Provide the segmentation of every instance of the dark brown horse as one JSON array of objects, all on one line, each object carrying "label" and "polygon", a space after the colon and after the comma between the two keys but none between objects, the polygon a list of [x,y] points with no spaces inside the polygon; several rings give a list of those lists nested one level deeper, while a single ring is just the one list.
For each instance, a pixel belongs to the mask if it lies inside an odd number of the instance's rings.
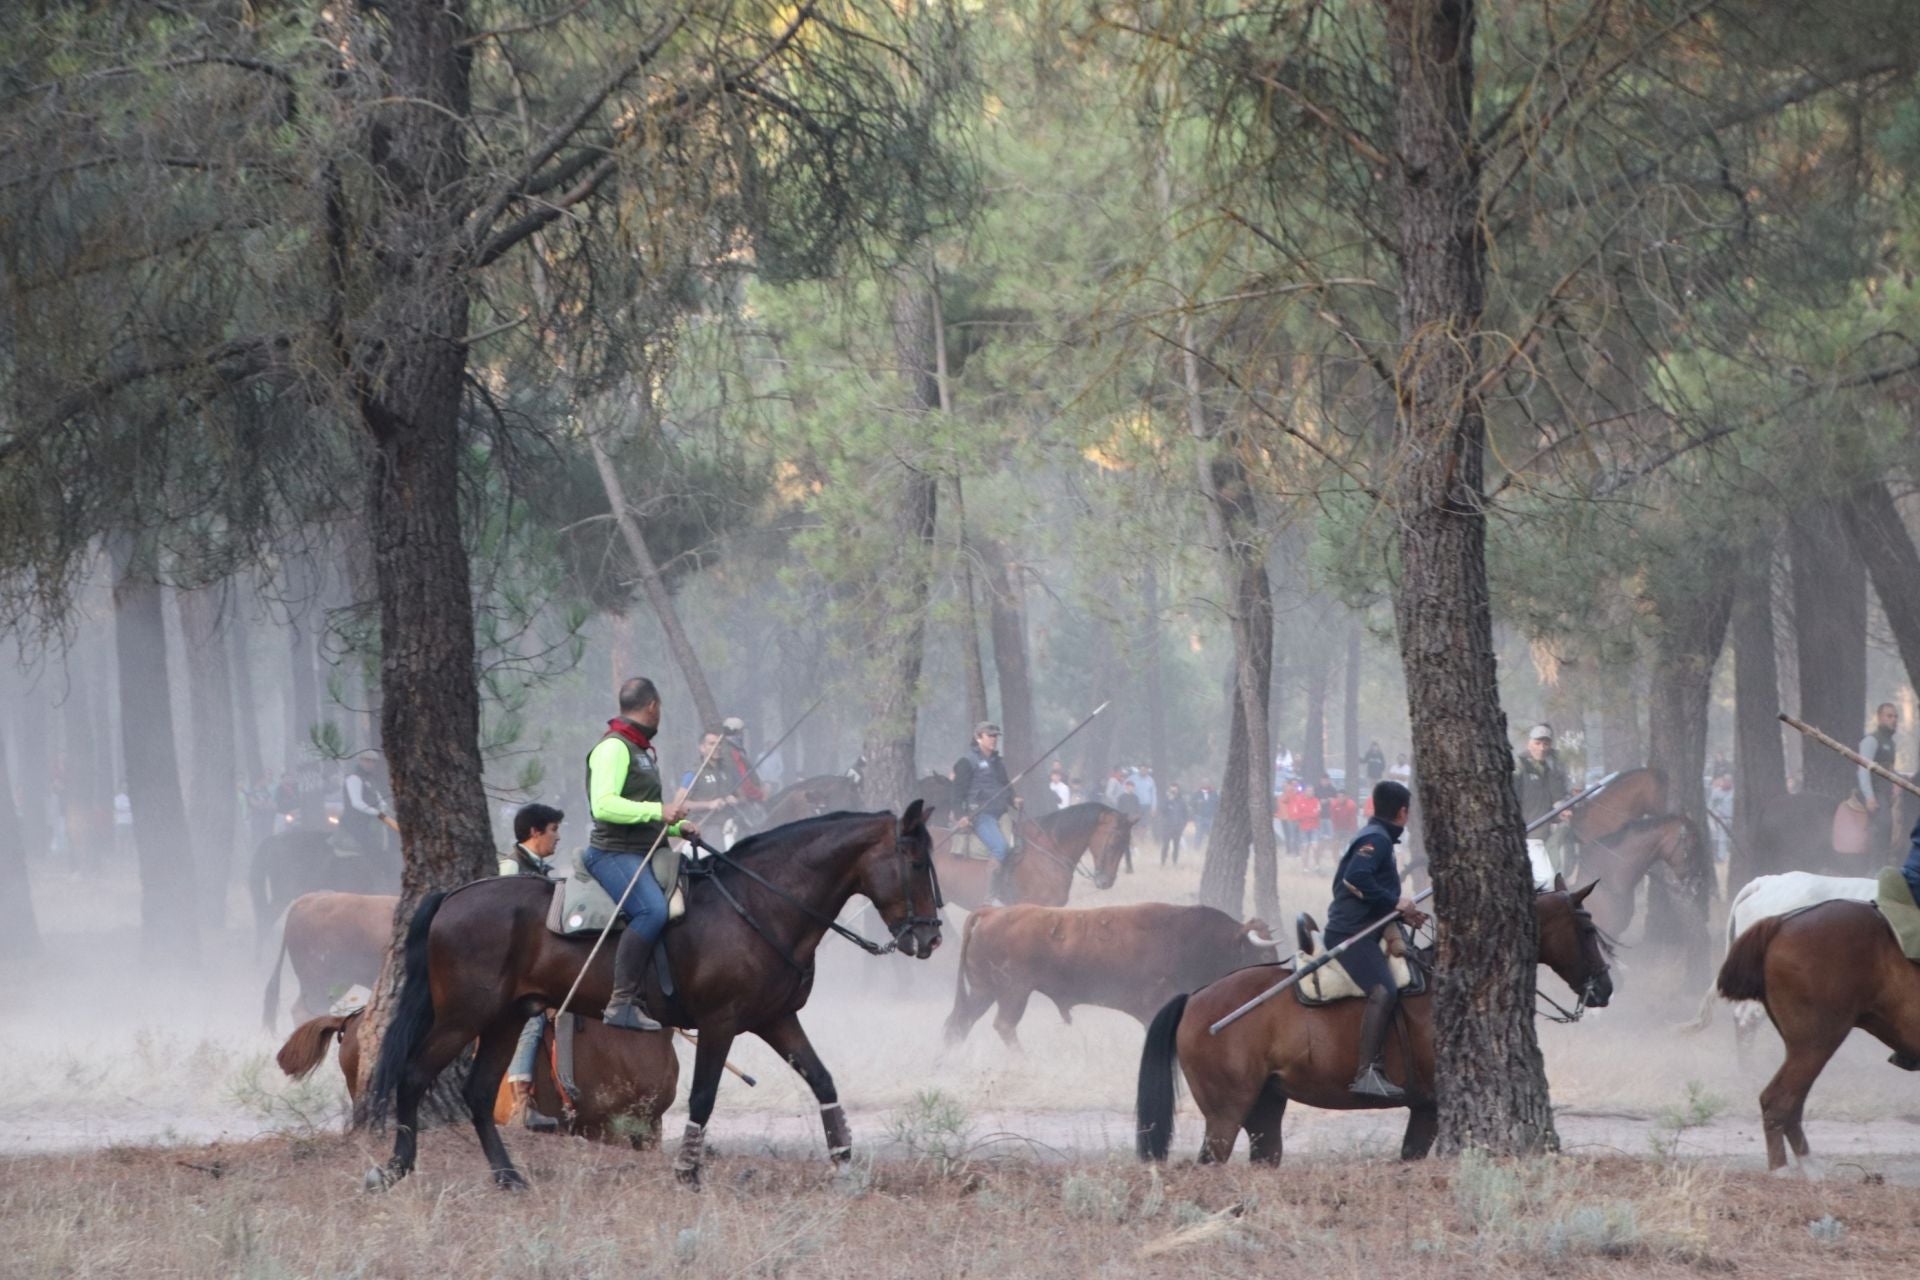
[{"label": "dark brown horse", "polygon": [[[1286,976],[1285,966],[1260,966],[1235,972],[1192,994],[1173,998],[1150,1023],[1142,1054],[1137,1099],[1138,1151],[1142,1159],[1165,1160],[1171,1145],[1176,1061],[1205,1119],[1206,1132],[1199,1156],[1201,1164],[1227,1161],[1242,1129],[1248,1132],[1253,1161],[1278,1164],[1282,1155],[1281,1124],[1289,1101],[1332,1110],[1370,1109],[1406,1105],[1411,1112],[1401,1151],[1404,1159],[1424,1158],[1434,1139],[1437,1125],[1431,994],[1403,995],[1385,1053],[1385,1072],[1409,1095],[1406,1103],[1387,1103],[1351,1094],[1347,1086],[1356,1074],[1359,1027],[1366,1002],[1355,998],[1317,1007],[1303,1006],[1291,991],[1267,1002],[1214,1036],[1209,1026]],[[1541,959],[1580,997],[1574,1016],[1585,1006],[1604,1007],[1612,996],[1605,943],[1582,904],[1595,886],[1569,893],[1558,880],[1555,889],[1536,895]]]},{"label": "dark brown horse", "polygon": [[[1131,839],[1133,820],[1099,802],[1084,802],[1031,820],[1015,809],[1002,820],[1003,829],[1017,832],[1024,843],[1011,872],[1015,896],[1007,905],[1017,902],[1057,907],[1067,903],[1076,874],[1087,875],[1098,889],[1111,889]],[[957,833],[949,831],[938,836],[933,854],[943,888],[953,902],[971,911],[988,903],[994,863],[985,859],[963,857],[950,852]],[[1092,872],[1080,871],[1078,863],[1089,850],[1093,851]]]},{"label": "dark brown horse", "polygon": [[1576,840],[1571,873],[1575,879],[1596,878],[1588,908],[1601,932],[1618,937],[1631,923],[1635,912],[1638,886],[1652,868],[1660,868],[1685,898],[1703,906],[1714,885],[1712,858],[1693,823],[1681,814],[1665,814],[1633,819],[1603,838]]},{"label": "dark brown horse", "polygon": [[1759,1096],[1770,1172],[1786,1166],[1788,1144],[1805,1172],[1812,1174],[1802,1120],[1806,1098],[1825,1065],[1855,1027],[1866,1031],[1894,1050],[1890,1061],[1906,1070],[1920,1069],[1920,966],[1906,959],[1887,924],[1870,904],[1836,900],[1786,915],[1762,918],[1734,942],[1718,974],[1718,992],[1728,1000],[1760,1000],[1786,1045],[1786,1059]]},{"label": "dark brown horse", "polygon": [[[698,1186],[704,1137],[728,1051],[739,1034],[754,1033],[794,1066],[820,1102],[829,1151],[835,1161],[850,1159],[850,1135],[833,1082],[797,1019],[812,990],[815,949],[846,903],[857,894],[870,899],[893,936],[889,947],[864,944],[876,954],[891,950],[926,959],[940,943],[939,893],[923,806],[915,801],[901,818],[885,812],[825,815],[751,837],[689,880],[687,916],[663,936],[676,995],[663,996],[658,970],[649,973],[645,1005],[672,1025],[699,1028],[687,1128],[674,1165],[683,1182]],[[498,1185],[523,1187],[492,1119],[492,1106],[524,1020],[539,1009],[559,1006],[586,964],[592,939],[556,936],[544,927],[552,886],[529,877],[497,877],[426,897],[411,923],[405,945],[405,987],[377,1061],[370,1102],[376,1120],[398,1104],[394,1154],[386,1167],[369,1175],[369,1186],[389,1184],[411,1171],[416,1154],[416,1108],[435,1077],[469,1042],[479,1041],[466,1092],[473,1123]],[[603,947],[580,983],[571,1009],[596,1017],[611,994],[613,947]]]},{"label": "dark brown horse", "polygon": [[[674,1099],[680,1066],[669,1033],[639,1033],[608,1029],[595,1020],[579,1019],[573,1039],[574,1121],[570,1132],[600,1142],[628,1142],[637,1149],[657,1144],[661,1120]],[[338,1059],[351,1100],[358,1101],[361,1011],[345,1015],[324,1015],[304,1022],[288,1037],[275,1059],[289,1077],[304,1078],[319,1066],[332,1038],[338,1035]],[[542,1113],[558,1116],[566,1111],[552,1070],[554,1028],[549,1020],[535,1063],[534,1103]],[[509,1096],[504,1086],[497,1095],[492,1112],[496,1123],[502,1123]]]},{"label": "dark brown horse", "polygon": [[822,775],[802,779],[779,790],[768,798],[764,806],[764,830],[806,818],[855,808],[860,802],[858,782],[845,775]]}]

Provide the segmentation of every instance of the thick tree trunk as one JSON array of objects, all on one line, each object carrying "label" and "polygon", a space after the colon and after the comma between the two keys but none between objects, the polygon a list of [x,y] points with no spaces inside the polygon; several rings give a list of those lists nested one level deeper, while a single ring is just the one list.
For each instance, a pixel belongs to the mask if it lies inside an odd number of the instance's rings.
[{"label": "thick tree trunk", "polygon": [[[674,660],[686,682],[701,729],[717,724],[723,719],[697,651],[685,629],[672,596],[628,504],[622,481],[598,435],[589,431],[587,441],[612,514],[633,563],[644,595],[656,616]],[[648,383],[643,379],[633,383],[632,398],[642,434],[653,431],[653,414]]]},{"label": "thick tree trunk", "polygon": [[1361,630],[1357,624],[1349,624],[1344,669],[1343,761],[1346,791],[1359,795],[1363,787],[1360,764],[1362,752],[1359,707],[1362,654]]},{"label": "thick tree trunk", "polygon": [[1312,786],[1327,769],[1325,708],[1327,699],[1331,661],[1323,640],[1313,646],[1307,661],[1305,720],[1300,748],[1296,757],[1298,771]]},{"label": "thick tree trunk", "polygon": [[226,902],[236,840],[237,778],[233,739],[233,699],[222,619],[224,600],[221,588],[205,588],[177,593],[182,631],[186,645],[193,741],[188,788],[198,841],[196,857],[201,889],[202,921],[215,929],[224,928]]},{"label": "thick tree trunk", "polygon": [[1401,268],[1395,469],[1382,478],[1399,530],[1400,574],[1394,585],[1395,614],[1406,678],[1419,796],[1439,924],[1435,1030],[1440,1149],[1527,1153],[1558,1146],[1534,1019],[1538,940],[1532,891],[1497,680],[1485,559],[1484,417],[1477,394],[1486,253],[1480,216],[1479,157],[1472,126],[1474,4],[1469,0],[1384,0],[1397,138],[1392,175]]},{"label": "thick tree trunk", "polygon": [[[875,808],[892,808],[908,802],[916,772],[916,718],[937,513],[937,478],[904,462],[886,464],[887,479],[875,488],[889,517],[889,566],[880,596],[882,612],[875,618],[878,656],[872,668],[865,748],[864,802]],[[907,386],[909,418],[921,420],[939,408],[940,392],[934,366],[934,323],[931,293],[924,280],[904,272],[897,282],[890,312],[896,357]],[[909,426],[908,435],[921,434]]]},{"label": "thick tree trunk", "polygon": [[[25,853],[20,835],[19,815],[14,803],[14,794],[4,736],[0,734],[0,961],[28,960],[38,953],[40,945]],[[29,793],[22,797],[26,805],[39,802],[41,795]]]},{"label": "thick tree trunk", "polygon": [[1841,508],[1847,532],[1858,559],[1864,564],[1893,635],[1911,686],[1920,690],[1920,555],[1885,483],[1877,481],[1860,487]]},{"label": "thick tree trunk", "polygon": [[[1002,750],[1012,769],[1023,769],[1035,763],[1035,753],[1050,745],[1037,740],[1026,626],[1025,579],[1021,567],[1011,562],[1005,547],[992,540],[977,544],[984,558],[989,619],[1004,733]],[[1031,804],[1044,795],[1048,774],[1044,762],[1029,774],[1019,789]]]},{"label": "thick tree trunk", "polygon": [[119,535],[113,539],[115,631],[126,776],[141,883],[141,921],[144,952],[151,958],[185,962],[197,961],[199,908],[193,846],[180,786],[167,664],[167,643],[154,544],[150,538]]},{"label": "thick tree trunk", "polygon": [[1204,859],[1198,902],[1222,911],[1237,919],[1243,918],[1251,836],[1245,792],[1250,774],[1248,766],[1244,713],[1240,699],[1230,696],[1230,733],[1223,781]]},{"label": "thick tree trunk", "polygon": [[[1841,521],[1838,503],[1824,500],[1794,513],[1789,522],[1789,552],[1791,562],[1800,718],[1846,743],[1858,743],[1866,717],[1866,575]],[[1804,788],[1808,793],[1837,796],[1853,792],[1854,767],[1833,752],[1814,750],[1804,754]]]},{"label": "thick tree trunk", "polygon": [[[1707,760],[1708,707],[1714,670],[1724,643],[1739,569],[1730,554],[1713,548],[1696,571],[1657,594],[1654,602],[1658,623],[1649,706],[1649,761],[1668,775],[1670,803],[1692,822],[1704,841],[1711,838],[1702,782]],[[1704,874],[1685,884],[1686,899],[1671,913],[1664,883],[1650,880],[1647,936],[1658,943],[1682,945],[1687,958],[1688,991],[1705,982],[1707,919],[1713,886],[1712,876]]]},{"label": "thick tree trunk", "polygon": [[1772,589],[1772,547],[1766,543],[1750,552],[1738,580],[1731,620],[1735,665],[1736,775],[1728,886],[1730,893],[1757,874],[1749,862],[1759,834],[1758,815],[1768,802],[1785,792],[1786,766],[1781,727],[1777,717],[1780,705]]}]

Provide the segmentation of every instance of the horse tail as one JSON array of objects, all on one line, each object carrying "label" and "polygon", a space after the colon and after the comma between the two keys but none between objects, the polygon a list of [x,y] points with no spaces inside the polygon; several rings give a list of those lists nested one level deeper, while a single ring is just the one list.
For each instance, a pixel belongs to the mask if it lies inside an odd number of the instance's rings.
[{"label": "horse tail", "polygon": [[1766,953],[1783,922],[1783,917],[1773,916],[1759,921],[1745,931],[1731,946],[1719,972],[1716,985],[1719,993],[1724,999],[1764,1001],[1766,996],[1764,971]]},{"label": "horse tail", "polygon": [[280,979],[287,951],[286,929],[283,925],[281,946],[273,965],[270,978],[266,987],[264,996],[263,1019],[265,1029],[271,1034],[276,1028],[278,1008],[280,999]]},{"label": "horse tail", "polygon": [[969,985],[967,977],[967,966],[971,943],[981,912],[970,912],[963,928],[963,937],[956,979],[955,1006],[956,1010],[963,1006],[969,994]]},{"label": "horse tail", "polygon": [[368,1115],[376,1125],[384,1122],[388,1110],[399,1089],[413,1057],[432,1029],[434,1014],[428,971],[428,946],[431,923],[448,894],[438,890],[424,897],[409,927],[404,944],[404,977],[399,1002],[380,1041],[368,1103]]},{"label": "horse tail", "polygon": [[324,1015],[307,1020],[295,1029],[276,1054],[276,1062],[284,1073],[295,1080],[302,1079],[316,1069],[324,1058],[330,1041],[334,1035],[341,1033],[350,1015]]},{"label": "horse tail", "polygon": [[1190,997],[1184,993],[1174,997],[1156,1015],[1148,1027],[1142,1053],[1136,1100],[1137,1155],[1143,1161],[1164,1162],[1168,1157],[1172,1135],[1175,1096],[1176,1036]]}]

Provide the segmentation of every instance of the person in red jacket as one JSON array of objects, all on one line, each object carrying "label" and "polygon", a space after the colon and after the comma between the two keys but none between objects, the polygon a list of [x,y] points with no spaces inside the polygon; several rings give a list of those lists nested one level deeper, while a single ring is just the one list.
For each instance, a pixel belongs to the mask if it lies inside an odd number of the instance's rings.
[{"label": "person in red jacket", "polygon": [[1311,865],[1318,833],[1319,819],[1319,802],[1303,782],[1296,781],[1287,802],[1288,817],[1297,834],[1297,847],[1303,859]]}]

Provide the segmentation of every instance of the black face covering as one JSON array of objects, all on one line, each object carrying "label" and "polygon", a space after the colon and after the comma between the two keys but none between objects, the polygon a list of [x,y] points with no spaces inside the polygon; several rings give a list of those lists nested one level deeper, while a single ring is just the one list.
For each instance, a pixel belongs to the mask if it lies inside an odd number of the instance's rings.
[{"label": "black face covering", "polygon": [[657,741],[659,736],[660,715],[656,712],[651,722],[636,720],[649,739]]}]

